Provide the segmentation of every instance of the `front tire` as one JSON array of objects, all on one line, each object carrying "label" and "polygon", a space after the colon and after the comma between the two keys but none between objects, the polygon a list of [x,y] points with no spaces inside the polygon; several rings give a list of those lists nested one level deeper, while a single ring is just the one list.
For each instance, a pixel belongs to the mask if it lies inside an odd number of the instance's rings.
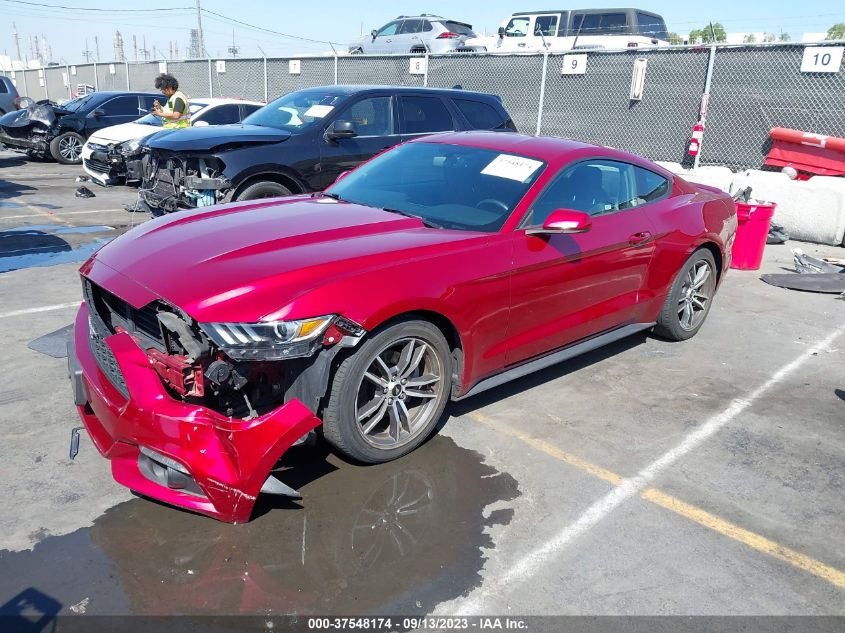
[{"label": "front tire", "polygon": [[690,256],[678,273],[668,294],[654,330],[656,334],[673,341],[680,341],[690,339],[699,331],[709,312],[716,291],[717,273],[714,257],[708,249],[702,247]]},{"label": "front tire", "polygon": [[50,152],[53,158],[61,164],[70,165],[80,164],[82,162],[81,155],[82,149],[85,142],[84,138],[80,135],[74,132],[66,132],[53,139],[50,143]]},{"label": "front tire", "polygon": [[377,463],[393,460],[412,451],[425,441],[439,420],[451,393],[452,359],[448,343],[438,328],[427,321],[405,321],[388,327],[366,340],[356,352],[341,363],[334,376],[327,405],[322,416],[324,437],[341,453],[360,462]]},{"label": "front tire", "polygon": [[236,201],[242,201],[289,196],[292,192],[284,186],[274,181],[263,181],[252,184],[238,194]]}]

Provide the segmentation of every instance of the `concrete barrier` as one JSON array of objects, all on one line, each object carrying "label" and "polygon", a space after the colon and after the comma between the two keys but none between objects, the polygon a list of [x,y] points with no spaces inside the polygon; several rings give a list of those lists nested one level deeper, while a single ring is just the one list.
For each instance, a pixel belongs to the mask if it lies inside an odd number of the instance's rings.
[{"label": "concrete barrier", "polygon": [[831,245],[841,245],[845,239],[845,178],[816,176],[807,181],[792,180],[786,175],[780,172],[752,170],[736,173],[731,172],[726,166],[704,166],[695,171],[685,169],[678,163],[658,162],[661,166],[691,182],[714,186],[728,192],[733,193],[748,186],[752,186],[752,198],[774,202],[777,206],[773,221],[783,226],[793,239]]},{"label": "concrete barrier", "polygon": [[734,191],[748,186],[752,186],[752,197],[777,203],[773,221],[783,226],[793,239],[832,245],[841,245],[845,236],[845,178],[816,176],[806,181],[792,180],[783,173],[750,170],[736,174],[732,186]]}]

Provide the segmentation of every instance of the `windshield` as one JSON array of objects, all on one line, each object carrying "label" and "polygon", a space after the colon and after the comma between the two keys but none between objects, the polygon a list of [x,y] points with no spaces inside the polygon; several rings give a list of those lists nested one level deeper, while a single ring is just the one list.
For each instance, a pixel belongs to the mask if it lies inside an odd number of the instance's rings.
[{"label": "windshield", "polygon": [[[148,114],[138,119],[134,123],[153,126],[162,127],[163,125],[163,119],[152,114]],[[208,103],[189,102],[189,112],[192,118],[201,110],[207,107]]]},{"label": "windshield", "polygon": [[341,103],[346,99],[346,95],[333,94],[322,90],[305,90],[284,95],[243,119],[244,124],[272,127],[294,132],[303,130],[319,122],[328,115]]},{"label": "windshield", "polygon": [[481,148],[439,143],[414,142],[402,145],[366,163],[328,189],[328,193],[343,200],[363,205],[392,210],[419,217],[428,223],[444,228],[488,232],[498,231],[542,171],[546,163],[534,159]]},{"label": "windshield", "polygon": [[75,112],[81,109],[91,101],[96,94],[97,93],[93,93],[67,102],[60,106],[61,109],[71,112]]}]

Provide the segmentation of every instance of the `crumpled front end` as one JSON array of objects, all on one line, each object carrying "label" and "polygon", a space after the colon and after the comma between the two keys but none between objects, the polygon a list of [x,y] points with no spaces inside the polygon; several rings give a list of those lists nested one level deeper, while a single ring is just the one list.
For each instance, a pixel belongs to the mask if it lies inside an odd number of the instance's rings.
[{"label": "crumpled front end", "polygon": [[57,117],[52,105],[45,103],[39,103],[25,109],[10,113],[2,117],[0,124],[0,143],[15,151],[26,152],[32,155],[42,157],[48,155],[50,141],[58,134]]},{"label": "crumpled front end", "polygon": [[140,162],[142,178],[142,183],[139,189],[139,199],[156,215],[173,212],[183,209],[189,209],[210,206],[223,202],[232,188],[232,183],[223,175],[224,165],[220,159],[211,155],[186,155],[171,153],[159,150],[149,150]]},{"label": "crumpled front end", "polygon": [[[68,359],[78,412],[98,451],[112,462],[113,476],[118,482],[139,493],[228,522],[247,522],[260,491],[283,495],[288,488],[272,476],[272,470],[284,452],[322,422],[297,398],[277,394],[249,404],[249,412],[244,415],[233,401],[203,392],[209,385],[202,375],[202,363],[168,351],[170,333],[163,329],[164,351],[154,339],[155,326],[140,309],[120,307],[106,291],[95,297],[91,289],[96,287],[86,278],[86,298],[77,315]],[[113,319],[105,311],[114,309]],[[104,300],[112,303],[104,308]]]}]

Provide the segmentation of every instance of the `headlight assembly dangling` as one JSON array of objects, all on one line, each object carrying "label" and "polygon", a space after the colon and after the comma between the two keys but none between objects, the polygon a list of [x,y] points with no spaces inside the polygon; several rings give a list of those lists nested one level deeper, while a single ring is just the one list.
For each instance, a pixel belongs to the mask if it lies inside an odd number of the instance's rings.
[{"label": "headlight assembly dangling", "polygon": [[308,319],[259,323],[205,323],[200,326],[218,347],[234,360],[278,360],[310,356],[320,346],[321,337],[337,315],[329,315]]},{"label": "headlight assembly dangling", "polygon": [[125,156],[129,156],[137,153],[140,147],[140,143],[141,139],[133,139],[120,144],[116,148],[121,155]]}]

